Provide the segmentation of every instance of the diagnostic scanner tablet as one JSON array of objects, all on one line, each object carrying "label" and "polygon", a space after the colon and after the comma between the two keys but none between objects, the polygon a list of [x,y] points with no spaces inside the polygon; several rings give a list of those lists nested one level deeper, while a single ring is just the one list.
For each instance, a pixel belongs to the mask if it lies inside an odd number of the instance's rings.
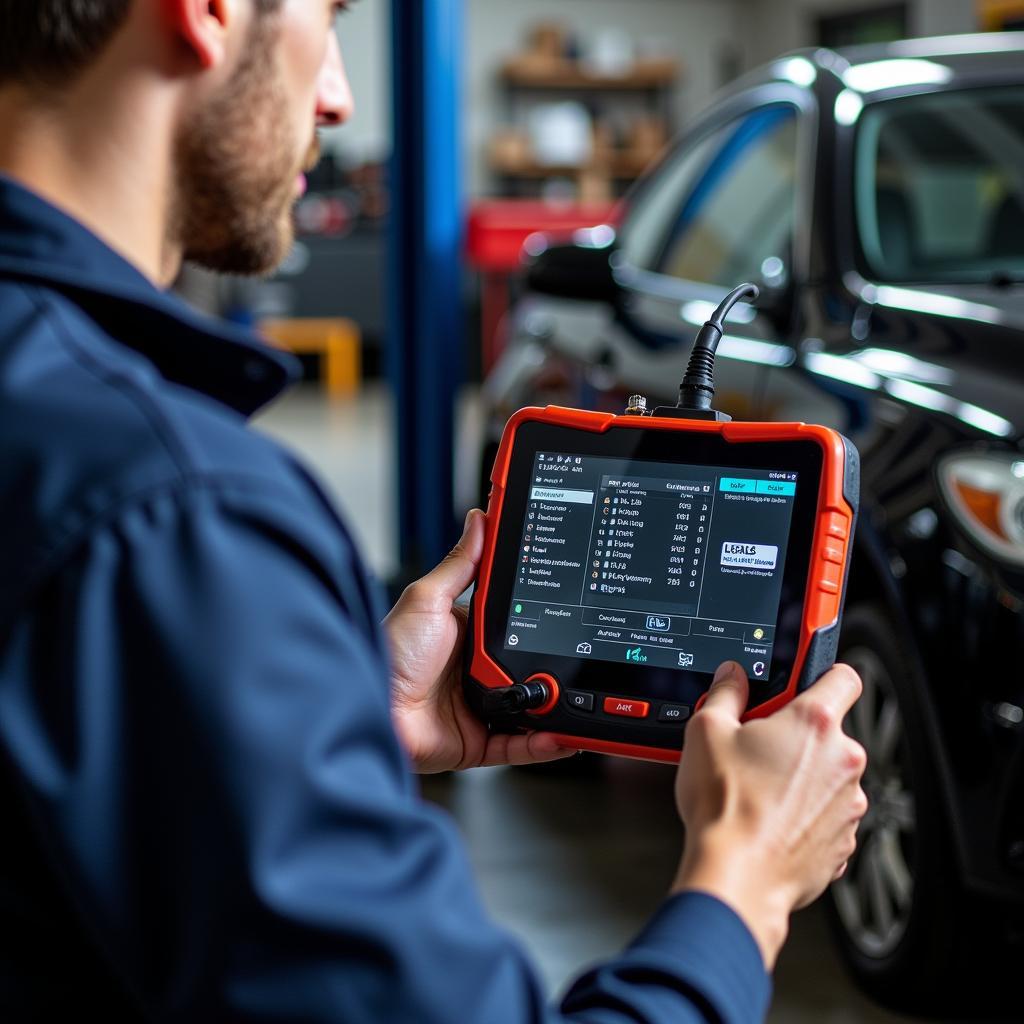
[{"label": "diagnostic scanner tablet", "polygon": [[852,444],[832,429],[800,423],[735,423],[709,408],[672,407],[647,415],[641,400],[635,398],[624,416],[554,407],[522,409],[507,424],[493,470],[483,558],[471,609],[466,696],[470,707],[496,731],[546,730],[570,747],[668,761],[679,760],[686,722],[723,661],[735,660],[747,670],[751,692],[747,718],[771,713],[813,683],[834,663],[858,501],[858,455]]}]

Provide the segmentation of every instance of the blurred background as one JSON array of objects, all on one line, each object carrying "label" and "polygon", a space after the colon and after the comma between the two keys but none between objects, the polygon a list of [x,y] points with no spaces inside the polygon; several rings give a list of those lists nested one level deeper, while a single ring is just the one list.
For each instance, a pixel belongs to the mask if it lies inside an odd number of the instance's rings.
[{"label": "blurred background", "polygon": [[[872,704],[857,728],[874,758],[872,795],[879,814],[861,843],[870,852],[851,886],[799,916],[778,972],[773,1022],[897,1021],[897,1009],[929,1019],[1024,1019],[1004,998],[1014,987],[1024,896],[1024,716],[1019,654],[1024,653],[1024,464],[1022,460],[1024,200],[1024,3],[969,0],[428,0],[359,0],[337,25],[358,111],[350,124],[324,134],[324,157],[296,209],[297,241],[285,265],[269,281],[218,280],[189,268],[177,286],[192,302],[220,316],[258,325],[271,342],[301,355],[307,379],[256,422],[312,462],[343,511],[369,563],[394,595],[451,547],[467,509],[486,501],[487,477],[503,421],[519,405],[552,402],[618,411],[628,393],[674,392],[695,329],[729,284],[754,278],[766,295],[761,307],[740,309],[720,367],[724,403],[736,417],[817,419],[853,435],[865,454],[866,518],[881,524],[861,560],[846,651],[870,684]],[[673,810],[670,769],[589,756],[548,770],[477,771],[427,782],[426,795],[450,809],[465,830],[486,903],[530,947],[553,993],[585,965],[629,941],[671,881],[682,837]],[[936,978],[955,978],[973,994],[968,1009],[935,998]]]}]

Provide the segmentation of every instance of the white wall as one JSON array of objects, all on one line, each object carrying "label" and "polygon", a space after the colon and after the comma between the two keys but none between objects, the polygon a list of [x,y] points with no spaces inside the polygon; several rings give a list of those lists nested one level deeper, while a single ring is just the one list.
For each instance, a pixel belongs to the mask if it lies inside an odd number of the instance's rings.
[{"label": "white wall", "polygon": [[465,103],[466,119],[464,126],[467,149],[467,173],[474,194],[486,186],[485,146],[504,112],[495,73],[506,58],[521,50],[532,23],[557,20],[584,39],[604,26],[626,28],[639,44],[652,43],[681,60],[684,72],[676,100],[677,116],[684,119],[702,107],[721,83],[719,71],[724,57],[730,49],[741,60],[743,55],[737,43],[737,13],[745,0],[467,0]]},{"label": "white wall", "polygon": [[344,60],[355,98],[356,114],[347,126],[324,133],[324,146],[355,163],[385,158],[391,151],[390,74],[390,0],[363,0],[338,19],[338,31]]},{"label": "white wall", "polygon": [[[484,160],[486,143],[504,114],[495,72],[504,59],[518,50],[533,22],[556,18],[584,37],[603,26],[625,26],[639,42],[653,40],[682,61],[684,72],[676,99],[677,117],[682,121],[704,107],[721,83],[721,71],[731,54],[749,68],[785,51],[814,43],[814,17],[821,13],[838,13],[872,6],[875,0],[466,0],[464,95],[466,175],[472,194],[479,194],[489,182]],[[376,159],[390,152],[390,0],[362,0],[338,21],[342,48],[356,100],[357,113],[351,124],[329,135],[324,144],[351,160]],[[909,0],[912,35],[930,35],[973,31],[977,26],[975,0]]]},{"label": "white wall", "polygon": [[[875,0],[740,0],[745,8],[750,31],[745,34],[748,66],[755,66],[785,51],[815,44],[815,22],[818,15],[846,13],[881,5]],[[924,36],[977,31],[977,12],[975,0],[907,0],[909,11],[909,35]]]},{"label": "white wall", "polygon": [[978,31],[977,0],[916,0],[912,9],[912,34],[919,36],[955,34]]}]

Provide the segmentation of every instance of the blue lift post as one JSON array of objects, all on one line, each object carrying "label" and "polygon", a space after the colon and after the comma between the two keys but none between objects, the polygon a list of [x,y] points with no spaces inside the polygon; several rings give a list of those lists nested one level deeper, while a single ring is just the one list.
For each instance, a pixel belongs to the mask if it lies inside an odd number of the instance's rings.
[{"label": "blue lift post", "polygon": [[462,291],[463,218],[460,85],[462,66],[463,0],[392,0],[393,122],[392,208],[390,248],[389,371],[394,396],[398,455],[397,485],[400,577],[410,580],[441,561],[457,537],[453,503],[455,398],[463,376]]}]

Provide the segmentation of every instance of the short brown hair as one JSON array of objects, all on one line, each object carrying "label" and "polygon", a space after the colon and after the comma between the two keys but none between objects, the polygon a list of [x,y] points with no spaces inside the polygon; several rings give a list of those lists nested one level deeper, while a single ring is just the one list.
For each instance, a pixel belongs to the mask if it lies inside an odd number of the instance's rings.
[{"label": "short brown hair", "polygon": [[[99,56],[125,22],[134,0],[0,0],[0,85],[16,81],[57,85],[71,80]],[[282,0],[253,0],[257,11],[266,12],[280,7]]]}]

